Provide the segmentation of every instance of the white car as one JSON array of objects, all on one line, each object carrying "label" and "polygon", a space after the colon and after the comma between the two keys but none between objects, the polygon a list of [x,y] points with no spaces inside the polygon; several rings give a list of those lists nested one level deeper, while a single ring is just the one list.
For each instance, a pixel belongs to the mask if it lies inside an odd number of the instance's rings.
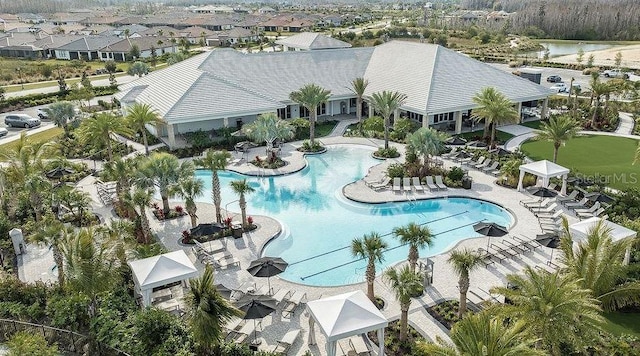
[{"label": "white car", "polygon": [[8,135],[8,130],[6,128],[2,127],[0,127],[0,137],[4,137],[4,136]]},{"label": "white car", "polygon": [[37,109],[36,111],[36,115],[42,120],[48,119],[48,115],[45,109]]},{"label": "white car", "polygon": [[564,93],[569,91],[569,89],[567,85],[565,83],[561,82],[562,83],[556,83],[552,86],[549,88],[557,93]]}]

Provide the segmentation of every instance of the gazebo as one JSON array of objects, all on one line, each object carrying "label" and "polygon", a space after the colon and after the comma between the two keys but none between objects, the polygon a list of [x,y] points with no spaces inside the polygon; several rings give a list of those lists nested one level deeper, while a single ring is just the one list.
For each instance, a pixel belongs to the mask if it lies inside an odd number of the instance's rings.
[{"label": "gazebo", "polygon": [[198,271],[189,258],[183,250],[180,250],[172,252],[139,260],[128,262],[133,274],[136,289],[142,296],[143,307],[151,305],[151,293],[154,288],[176,282],[184,281],[198,276]]},{"label": "gazebo", "polygon": [[549,179],[555,177],[562,177],[562,183],[561,194],[566,195],[566,181],[569,173],[569,169],[547,160],[543,160],[521,165],[519,168],[520,174],[517,188],[519,191],[523,190],[523,180],[526,173],[530,173],[542,178],[544,187],[548,186]]},{"label": "gazebo", "polygon": [[[327,344],[326,345],[328,356],[336,356],[336,345],[338,340],[355,335],[359,335],[371,331],[376,330],[378,334],[378,340],[384,340],[384,328],[388,325],[388,321],[377,308],[361,290],[356,291],[308,302],[307,309],[310,315],[309,320],[310,327],[309,340],[309,344],[315,344],[315,338],[314,323],[318,323],[322,332],[326,337]],[[384,342],[382,341],[379,346],[379,356],[384,356]]]},{"label": "gazebo", "polygon": [[[605,228],[610,230],[610,235],[613,242],[629,238],[634,238],[639,233],[635,231],[607,220],[596,217],[593,217],[588,219],[569,225],[569,229],[574,242],[584,241],[590,233],[601,220]],[[628,248],[625,254],[624,264],[628,264],[630,257],[630,248]]]}]

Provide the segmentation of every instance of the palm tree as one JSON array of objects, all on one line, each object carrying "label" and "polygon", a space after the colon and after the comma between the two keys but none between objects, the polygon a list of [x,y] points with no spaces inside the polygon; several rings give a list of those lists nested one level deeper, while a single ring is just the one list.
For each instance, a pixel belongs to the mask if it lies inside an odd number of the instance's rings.
[{"label": "palm tree", "polygon": [[218,175],[218,170],[224,170],[227,165],[231,155],[228,151],[217,151],[212,149],[208,149],[204,153],[202,158],[193,160],[196,165],[202,167],[211,171],[212,177],[212,199],[215,207],[216,219],[218,223],[222,223],[221,206],[221,196],[220,183]]},{"label": "palm tree", "polygon": [[601,338],[599,333],[604,319],[600,314],[601,310],[596,299],[592,298],[590,290],[581,288],[573,276],[543,271],[539,272],[528,266],[524,269],[524,275],[507,275],[507,280],[511,287],[502,287],[492,288],[490,292],[502,295],[511,302],[503,306],[499,311],[505,316],[513,320],[520,320],[524,322],[526,331],[531,335],[538,338],[538,348],[542,348],[552,355],[561,355],[565,346],[573,346],[575,350],[592,343]]},{"label": "palm tree", "polygon": [[362,77],[358,77],[353,79],[351,83],[351,91],[355,94],[357,98],[356,103],[356,114],[358,121],[358,127],[361,132],[362,130],[362,111],[363,99],[364,93],[369,84],[368,80]]},{"label": "palm tree", "polygon": [[108,181],[116,181],[116,195],[120,204],[122,204],[124,200],[124,196],[129,190],[136,176],[136,172],[138,171],[138,167],[141,161],[140,158],[130,158],[126,159],[118,157],[112,161],[106,162],[103,166],[103,171],[101,176]]},{"label": "palm tree", "polygon": [[239,195],[239,204],[241,211],[242,218],[242,222],[243,226],[247,226],[246,211],[246,205],[245,195],[256,190],[248,183],[246,179],[241,180],[236,180],[231,182],[230,184],[234,192]]},{"label": "palm tree", "polygon": [[293,101],[305,107],[309,111],[310,135],[310,143],[311,147],[315,147],[315,124],[317,117],[317,108],[323,103],[328,101],[332,92],[323,88],[315,84],[308,84],[296,91],[290,93],[289,98]]},{"label": "palm tree", "polygon": [[201,277],[190,280],[190,289],[184,299],[187,306],[187,314],[188,322],[195,340],[204,353],[202,354],[210,354],[213,349],[217,349],[224,337],[223,326],[234,316],[238,317],[242,316],[242,312],[234,307],[225,299],[220,294],[215,287],[214,282],[214,273],[210,266],[206,266],[204,272]]},{"label": "palm tree", "polygon": [[377,233],[373,232],[369,234],[365,234],[362,238],[353,239],[351,247],[352,255],[360,259],[368,259],[367,267],[366,271],[367,291],[368,298],[375,303],[374,284],[376,273],[375,263],[380,262],[384,259],[383,252],[388,246]]},{"label": "palm tree", "polygon": [[191,221],[192,227],[197,227],[197,206],[194,200],[203,193],[204,189],[204,185],[203,181],[194,177],[192,177],[187,179],[180,182],[179,189],[179,194],[185,201],[185,208],[190,217]]},{"label": "palm tree", "polygon": [[38,222],[42,219],[42,215],[45,208],[45,197],[50,195],[52,187],[50,181],[40,174],[32,173],[26,177],[23,187],[28,196],[29,203],[35,215],[35,221]]},{"label": "palm tree", "polygon": [[111,143],[113,135],[118,134],[130,136],[134,133],[129,127],[127,121],[122,118],[109,113],[101,113],[83,121],[77,132],[83,143],[90,143],[99,147],[106,147],[109,161],[113,160],[112,143]]},{"label": "palm tree", "polygon": [[428,157],[437,155],[444,150],[445,146],[444,142],[448,136],[446,133],[435,130],[436,129],[421,127],[413,133],[407,136],[407,145],[417,154],[421,154],[423,157],[423,161],[427,169],[429,168],[430,158]]},{"label": "palm tree", "polygon": [[57,127],[63,128],[66,137],[68,137],[69,133],[68,123],[74,119],[76,115],[75,108],[71,102],[65,101],[60,101],[52,104],[44,110],[47,115],[53,122]]},{"label": "palm tree", "polygon": [[260,115],[255,121],[242,127],[242,131],[250,138],[256,142],[260,143],[266,141],[267,149],[270,152],[276,139],[290,139],[294,137],[295,133],[295,128],[288,122],[277,117],[277,115],[273,113],[266,113]]},{"label": "palm tree", "polygon": [[383,91],[374,93],[368,98],[368,101],[372,107],[376,112],[380,113],[384,120],[384,142],[385,140],[384,148],[388,149],[390,118],[393,113],[403,104],[407,97],[407,95],[397,92]]},{"label": "palm tree", "polygon": [[514,109],[513,104],[509,99],[493,87],[486,87],[476,94],[472,99],[479,107],[473,110],[472,116],[478,121],[484,120],[485,127],[484,136],[486,138],[491,128],[490,146],[493,146],[495,141],[496,126],[503,123],[516,122],[519,118],[519,113]]},{"label": "palm tree", "polygon": [[513,323],[506,322],[502,318],[493,316],[489,311],[479,313],[467,316],[453,326],[450,336],[454,345],[439,345],[431,343],[425,343],[419,344],[418,348],[423,354],[436,356],[479,355],[504,356],[514,355],[529,356],[544,356],[545,352],[532,348],[536,341],[524,333],[525,325],[521,320]]},{"label": "palm tree", "polygon": [[415,272],[417,261],[419,258],[419,250],[427,246],[431,247],[433,244],[433,236],[427,226],[421,226],[412,222],[407,225],[402,227],[397,227],[393,229],[393,234],[400,239],[402,244],[409,244],[408,261],[412,272]]},{"label": "palm tree", "polygon": [[413,297],[418,295],[423,291],[422,279],[420,275],[416,273],[408,266],[404,266],[399,271],[393,268],[386,269],[384,277],[391,285],[391,287],[394,291],[401,308],[400,329],[399,339],[401,342],[406,340],[408,328],[408,313],[411,303]]},{"label": "palm tree", "polygon": [[594,76],[593,74],[590,82],[592,103],[594,103],[593,112],[591,123],[591,127],[595,127],[596,122],[598,115],[598,111],[600,104],[600,98],[609,94],[612,87],[605,82],[600,81],[599,76],[596,72]]},{"label": "palm tree", "polygon": [[158,188],[162,201],[164,214],[168,213],[170,209],[168,199],[178,191],[178,187],[181,180],[191,178],[194,173],[194,168],[193,163],[186,161],[180,163],[177,157],[168,153],[153,153],[142,165],[140,169],[138,182],[139,186],[149,188],[153,186]]},{"label": "palm tree", "polygon": [[535,138],[537,140],[544,140],[552,142],[554,147],[553,162],[556,163],[559,149],[561,146],[565,145],[567,141],[577,135],[580,130],[578,123],[570,117],[562,115],[563,116],[553,117],[547,122],[543,123]]},{"label": "palm tree", "polygon": [[44,217],[41,224],[38,224],[38,229],[33,233],[28,236],[30,240],[45,244],[51,247],[53,257],[57,270],[58,285],[61,287],[65,287],[64,258],[61,249],[61,242],[66,239],[67,234],[73,233],[73,229],[67,227],[51,213],[44,215]]},{"label": "palm tree", "polygon": [[482,261],[482,257],[473,251],[466,249],[461,250],[453,250],[449,256],[448,261],[459,278],[458,284],[460,297],[459,305],[458,316],[461,319],[466,311],[466,304],[467,300],[466,295],[470,285],[470,272],[479,267]]},{"label": "palm tree", "polygon": [[136,132],[140,132],[142,134],[143,142],[145,149],[145,155],[149,155],[147,132],[146,125],[158,125],[164,122],[156,111],[148,104],[135,103],[127,108],[127,115],[126,117],[129,121],[130,125]]},{"label": "palm tree", "polygon": [[150,205],[152,197],[152,190],[143,188],[137,187],[132,194],[131,199],[131,203],[139,209],[138,213],[140,218],[140,225],[144,244],[148,244],[151,242],[150,235],[151,232],[148,218],[146,214],[146,208]]}]

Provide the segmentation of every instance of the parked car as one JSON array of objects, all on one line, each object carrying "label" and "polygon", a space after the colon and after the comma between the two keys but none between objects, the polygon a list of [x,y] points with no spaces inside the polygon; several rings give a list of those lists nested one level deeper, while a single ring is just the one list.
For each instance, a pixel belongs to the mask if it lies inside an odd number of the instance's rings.
[{"label": "parked car", "polygon": [[552,76],[548,76],[546,80],[547,80],[547,82],[555,83],[562,82],[562,78],[560,76],[556,75],[550,75]]},{"label": "parked car", "polygon": [[36,112],[37,116],[42,120],[50,119],[49,118],[47,112],[46,113],[45,109],[37,109]]},{"label": "parked car", "polygon": [[569,89],[567,85],[565,83],[561,82],[560,83],[556,83],[552,86],[549,88],[557,93],[564,93],[569,91]]},{"label": "parked car", "polygon": [[5,128],[0,127],[0,137],[4,137],[4,136],[8,135],[8,130]]},{"label": "parked car", "polygon": [[36,118],[32,118],[31,116],[24,114],[11,114],[6,116],[5,117],[5,124],[9,127],[18,127],[31,128],[39,126],[41,124],[41,120]]},{"label": "parked car", "polygon": [[619,69],[612,69],[610,70],[605,70],[603,73],[604,76],[608,78],[619,78],[628,79],[629,77],[628,73],[626,73]]}]

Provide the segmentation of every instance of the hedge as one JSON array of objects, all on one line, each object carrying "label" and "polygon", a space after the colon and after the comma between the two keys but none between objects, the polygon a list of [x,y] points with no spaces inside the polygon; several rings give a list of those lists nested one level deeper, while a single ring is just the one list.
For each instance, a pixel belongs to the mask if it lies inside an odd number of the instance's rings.
[{"label": "hedge", "polygon": [[[25,108],[49,104],[59,101],[65,100],[66,98],[72,91],[68,91],[62,92],[59,91],[51,93],[43,93],[33,94],[17,97],[13,97],[0,101],[0,113],[8,112]],[[114,94],[118,91],[117,87],[107,86],[98,86],[93,88],[95,96],[101,96]]]}]

